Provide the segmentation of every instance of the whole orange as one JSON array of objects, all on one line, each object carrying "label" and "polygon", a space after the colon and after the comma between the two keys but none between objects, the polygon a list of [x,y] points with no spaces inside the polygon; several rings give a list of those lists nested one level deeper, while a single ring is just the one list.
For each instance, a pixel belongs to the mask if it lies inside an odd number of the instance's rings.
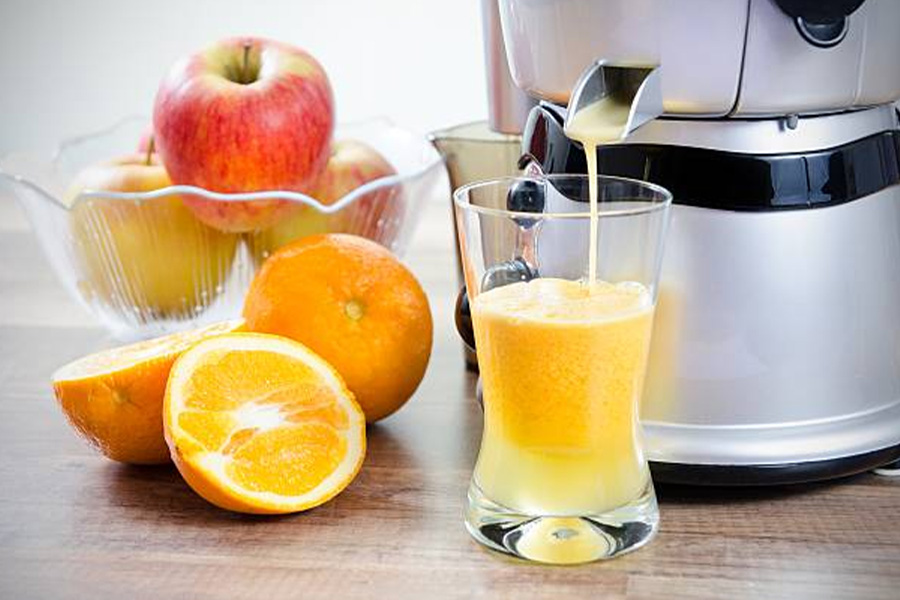
[{"label": "whole orange", "polygon": [[325,234],[307,237],[282,247],[268,258],[251,284],[243,310],[247,328],[253,331],[282,335],[301,342],[325,359],[341,374],[363,410],[370,424],[398,410],[412,395],[423,377],[430,357],[433,331],[432,319],[427,297],[413,274],[387,249],[365,238],[343,234]]}]

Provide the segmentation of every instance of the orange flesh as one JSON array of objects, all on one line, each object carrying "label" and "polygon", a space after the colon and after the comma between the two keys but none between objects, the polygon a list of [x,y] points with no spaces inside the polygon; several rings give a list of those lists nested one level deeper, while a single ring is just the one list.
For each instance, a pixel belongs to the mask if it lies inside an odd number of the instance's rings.
[{"label": "orange flesh", "polygon": [[303,494],[312,490],[337,468],[346,455],[346,442],[330,427],[317,423],[311,423],[287,427],[282,427],[265,433],[251,436],[234,451],[228,473],[235,482],[247,489],[258,492],[267,491],[286,496]]},{"label": "orange flesh", "polygon": [[[248,512],[289,512],[316,506],[338,492],[351,481],[364,457],[364,417],[335,371],[321,359],[299,344],[274,336],[255,334],[236,334],[205,350],[180,372],[177,363],[167,394],[165,414],[167,437],[179,468],[196,491],[212,502],[226,508]],[[248,339],[256,346],[240,345]],[[274,344],[270,350],[259,346]]]},{"label": "orange flesh", "polygon": [[203,328],[179,333],[103,351],[87,356],[63,366],[53,374],[54,391],[62,409],[73,426],[81,435],[108,457],[121,462],[143,464],[169,462],[169,452],[163,436],[162,407],[168,375],[173,363],[180,354],[202,339],[237,330],[243,326],[243,321],[228,321]]}]

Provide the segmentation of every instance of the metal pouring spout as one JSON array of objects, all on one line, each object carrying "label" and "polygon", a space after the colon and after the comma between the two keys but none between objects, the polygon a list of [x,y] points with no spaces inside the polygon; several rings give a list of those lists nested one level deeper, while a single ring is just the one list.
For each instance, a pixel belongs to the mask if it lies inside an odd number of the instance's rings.
[{"label": "metal pouring spout", "polygon": [[631,107],[627,113],[627,118],[621,124],[621,134],[617,139],[622,139],[641,126],[663,114],[663,101],[661,83],[661,70],[659,65],[617,64],[601,60],[588,67],[578,79],[572,93],[565,120],[565,126],[567,131],[576,115],[585,108],[600,101],[609,98],[615,105]]}]

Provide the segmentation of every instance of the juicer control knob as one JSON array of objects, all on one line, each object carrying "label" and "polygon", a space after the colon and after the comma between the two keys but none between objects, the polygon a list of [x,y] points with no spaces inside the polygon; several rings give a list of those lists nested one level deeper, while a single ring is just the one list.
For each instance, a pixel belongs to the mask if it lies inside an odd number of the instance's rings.
[{"label": "juicer control knob", "polygon": [[475,348],[475,341],[471,315],[471,309],[467,293],[464,286],[458,295],[455,308],[455,323],[457,331],[465,345],[473,351]]},{"label": "juicer control knob", "polygon": [[865,0],[774,0],[785,14],[794,19],[797,28],[801,36],[812,45],[825,48],[835,46],[843,40],[847,33],[849,26],[849,16],[861,6]]},{"label": "juicer control knob", "polygon": [[[497,264],[487,269],[482,278],[480,291],[484,292],[494,288],[518,282],[527,281],[538,277],[537,270],[529,265],[523,258],[516,258],[512,260]],[[475,350],[475,339],[471,313],[471,308],[466,288],[462,287],[458,295],[455,308],[455,324],[458,332],[463,341],[470,349]]]},{"label": "juicer control knob", "polygon": [[832,47],[840,43],[846,35],[849,28],[847,17],[841,17],[840,19],[826,23],[814,23],[808,22],[801,18],[796,18],[796,25],[799,32],[806,41],[815,46],[825,48]]},{"label": "juicer control knob", "polygon": [[[545,201],[545,193],[544,186],[537,181],[532,179],[522,179],[510,188],[507,194],[507,210],[518,212],[523,212],[540,213],[544,211]],[[537,223],[537,220],[518,217],[514,219],[519,226],[525,229],[529,229]]]},{"label": "juicer control knob", "polygon": [[529,266],[523,258],[520,257],[515,259],[492,266],[485,273],[482,279],[481,287],[481,291],[484,292],[494,288],[520,282],[528,281],[536,277],[536,270]]},{"label": "juicer control knob", "polygon": [[545,203],[544,186],[532,179],[523,179],[510,188],[507,197],[507,210],[518,212],[533,212],[538,213],[543,212]]}]

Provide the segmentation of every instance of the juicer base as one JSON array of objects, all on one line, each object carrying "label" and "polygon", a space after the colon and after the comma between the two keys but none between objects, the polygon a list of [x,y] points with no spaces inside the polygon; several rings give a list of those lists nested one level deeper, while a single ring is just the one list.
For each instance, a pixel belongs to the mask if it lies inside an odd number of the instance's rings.
[{"label": "juicer base", "polygon": [[685,464],[665,462],[649,462],[654,482],[704,486],[764,486],[805,483],[849,476],[881,467],[900,458],[900,444],[861,454],[824,460],[780,464],[740,465]]}]

